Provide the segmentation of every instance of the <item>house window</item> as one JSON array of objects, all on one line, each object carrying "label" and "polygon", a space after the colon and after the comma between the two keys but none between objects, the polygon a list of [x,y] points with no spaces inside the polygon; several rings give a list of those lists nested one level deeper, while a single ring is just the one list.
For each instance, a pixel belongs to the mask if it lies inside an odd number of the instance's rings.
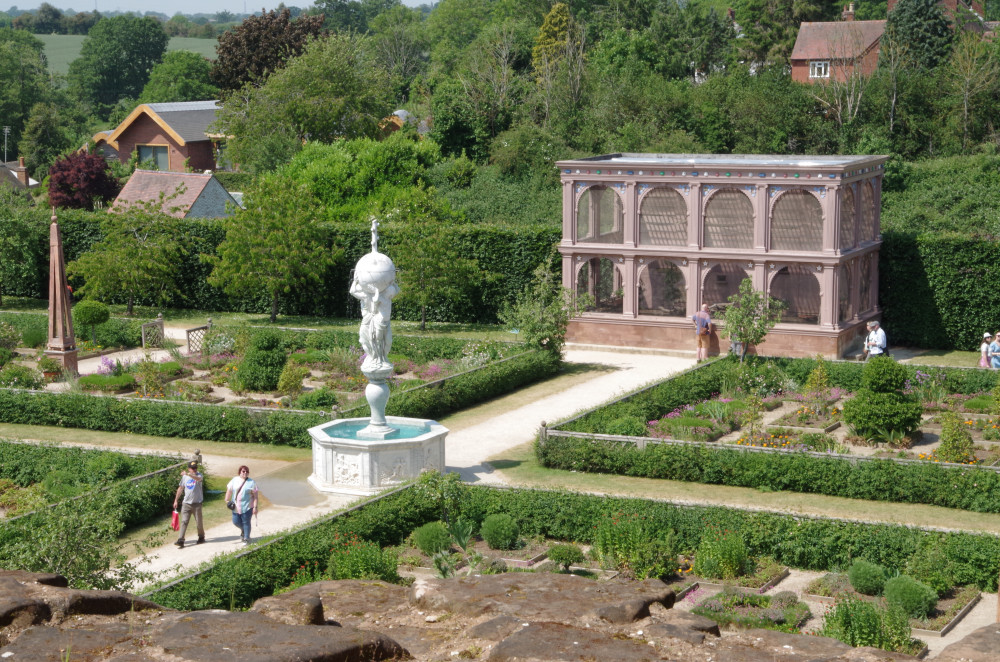
[{"label": "house window", "polygon": [[169,171],[168,146],[146,145],[137,145],[139,163],[148,162],[154,162],[157,170],[164,171]]},{"label": "house window", "polygon": [[829,78],[829,61],[810,61],[810,69],[809,78]]}]

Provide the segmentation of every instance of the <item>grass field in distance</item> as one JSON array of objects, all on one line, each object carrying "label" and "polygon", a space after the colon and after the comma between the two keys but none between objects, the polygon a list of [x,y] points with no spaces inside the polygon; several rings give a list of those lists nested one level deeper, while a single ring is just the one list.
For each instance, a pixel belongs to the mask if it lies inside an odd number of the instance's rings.
[{"label": "grass field in distance", "polygon": [[[81,35],[68,35],[40,34],[35,36],[44,43],[45,54],[48,61],[49,71],[54,74],[64,75],[68,73],[70,62],[79,57],[80,49],[85,36]],[[168,44],[168,50],[190,50],[200,54],[210,59],[214,59],[217,39],[171,37]]]}]

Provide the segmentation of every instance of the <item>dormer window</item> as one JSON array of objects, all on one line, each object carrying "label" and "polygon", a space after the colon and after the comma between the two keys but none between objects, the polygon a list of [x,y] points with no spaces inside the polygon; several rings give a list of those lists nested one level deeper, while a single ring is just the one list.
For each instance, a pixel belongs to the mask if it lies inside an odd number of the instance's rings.
[{"label": "dormer window", "polygon": [[809,78],[829,78],[829,61],[810,61],[810,65]]}]

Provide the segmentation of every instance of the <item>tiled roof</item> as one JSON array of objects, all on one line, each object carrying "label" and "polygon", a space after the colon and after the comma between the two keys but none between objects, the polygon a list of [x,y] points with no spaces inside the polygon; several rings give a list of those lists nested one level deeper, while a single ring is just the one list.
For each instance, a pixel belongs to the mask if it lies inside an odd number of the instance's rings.
[{"label": "tiled roof", "polygon": [[210,140],[206,134],[208,127],[215,121],[219,101],[202,101],[144,104],[136,107],[129,116],[107,137],[107,142],[117,147],[117,138],[142,114],[146,114],[182,144]]},{"label": "tiled roof", "polygon": [[790,59],[794,60],[841,59],[850,59],[859,57],[869,50],[881,37],[885,29],[885,20],[869,21],[805,22],[801,24]]},{"label": "tiled roof", "polygon": [[159,171],[136,170],[121,191],[113,204],[112,209],[128,203],[159,200],[162,192],[167,199],[174,194],[182,184],[185,188],[183,193],[164,202],[164,211],[175,217],[184,218],[191,207],[214,176],[210,173],[183,173]]}]

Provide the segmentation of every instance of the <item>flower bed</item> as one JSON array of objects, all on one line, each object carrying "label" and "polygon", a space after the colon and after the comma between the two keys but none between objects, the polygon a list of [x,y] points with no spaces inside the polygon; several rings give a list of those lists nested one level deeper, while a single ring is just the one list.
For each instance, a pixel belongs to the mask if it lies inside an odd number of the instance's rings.
[{"label": "flower bed", "polygon": [[743,436],[732,443],[736,445],[787,450],[797,450],[821,452],[830,452],[836,450],[838,445],[835,439],[829,435],[822,432],[808,431],[793,428],[769,427],[764,434],[749,436]]},{"label": "flower bed", "polygon": [[840,410],[836,408],[827,410],[806,404],[801,404],[796,411],[783,415],[772,423],[779,426],[806,432],[828,433],[840,426]]},{"label": "flower bed", "polygon": [[689,560],[683,560],[678,569],[678,574],[701,588],[728,588],[739,591],[747,591],[761,593],[765,592],[777,584],[789,574],[789,569],[768,556],[750,561],[753,567],[746,574],[730,579],[723,579],[715,577],[703,577],[693,573],[692,569],[695,565]]},{"label": "flower bed", "polygon": [[781,592],[774,596],[762,595],[737,591],[725,590],[720,593],[704,599],[691,612],[710,619],[722,625],[731,625],[748,628],[761,628],[794,633],[812,616],[807,605],[799,600],[793,592]]},{"label": "flower bed", "polygon": [[[934,610],[927,618],[919,619],[914,618],[909,621],[914,634],[925,636],[938,637],[942,636],[952,629],[980,600],[981,594],[977,586],[968,586],[954,587],[941,595]],[[884,598],[860,594],[852,588],[846,574],[840,573],[828,573],[808,584],[804,592],[804,597],[812,601],[830,604],[848,598],[874,602],[884,606]]]}]

